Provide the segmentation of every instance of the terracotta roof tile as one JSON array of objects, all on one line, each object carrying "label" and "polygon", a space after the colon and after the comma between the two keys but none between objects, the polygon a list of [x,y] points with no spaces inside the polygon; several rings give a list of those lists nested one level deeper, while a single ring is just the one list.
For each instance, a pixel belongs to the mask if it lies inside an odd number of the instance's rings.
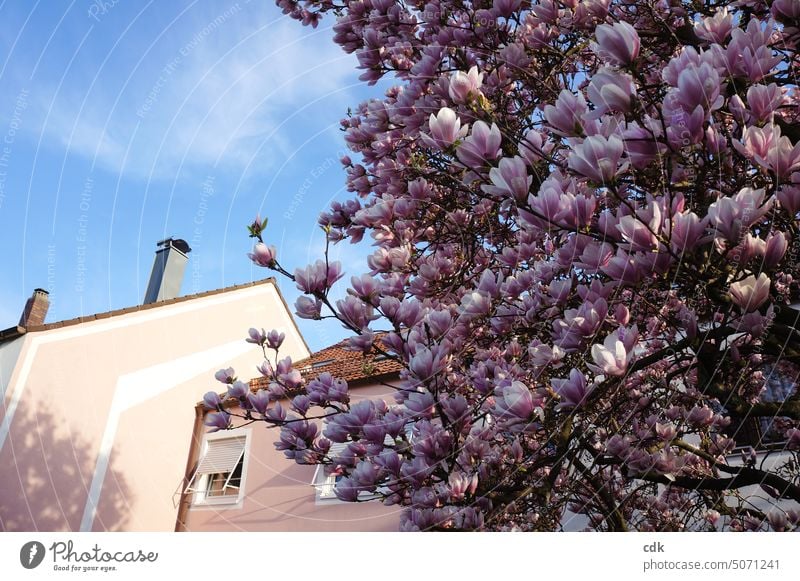
[{"label": "terracotta roof tile", "polygon": [[[365,356],[362,353],[346,349],[347,339],[319,351],[307,358],[294,363],[295,368],[299,369],[306,380],[312,379],[322,373],[327,372],[334,376],[350,382],[354,382],[398,373],[403,367],[392,358],[386,358],[380,354],[372,354]],[[266,378],[260,377],[251,380],[250,385],[252,389],[266,388],[269,382]]]}]

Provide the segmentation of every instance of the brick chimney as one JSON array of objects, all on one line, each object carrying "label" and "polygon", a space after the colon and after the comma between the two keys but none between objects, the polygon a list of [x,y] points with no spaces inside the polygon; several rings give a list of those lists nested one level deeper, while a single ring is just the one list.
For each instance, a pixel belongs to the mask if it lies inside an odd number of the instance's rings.
[{"label": "brick chimney", "polygon": [[31,296],[27,301],[22,315],[20,319],[19,326],[26,328],[38,326],[44,324],[49,306],[49,293],[45,290],[40,288],[36,288]]}]

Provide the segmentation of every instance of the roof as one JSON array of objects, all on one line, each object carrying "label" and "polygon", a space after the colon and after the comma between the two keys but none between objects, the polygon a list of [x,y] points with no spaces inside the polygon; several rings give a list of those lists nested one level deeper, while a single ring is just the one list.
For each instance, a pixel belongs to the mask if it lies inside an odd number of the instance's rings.
[{"label": "roof", "polygon": [[[357,382],[397,374],[404,367],[393,358],[386,358],[378,353],[365,355],[360,352],[347,349],[347,339],[319,351],[305,359],[294,362],[294,367],[300,370],[305,379],[312,379],[322,373],[327,372],[336,377],[351,382]],[[266,388],[270,381],[263,377],[259,377],[249,381],[252,389]]]},{"label": "roof", "polygon": [[[52,323],[27,327],[16,326],[0,331],[0,343],[20,336],[29,332],[37,332],[66,327],[141,311],[143,311],[214,295],[225,293],[269,283],[273,285],[287,311],[291,312],[273,277],[193,294],[180,296],[175,298],[113,310]],[[306,348],[310,351],[293,317],[289,316]]]}]

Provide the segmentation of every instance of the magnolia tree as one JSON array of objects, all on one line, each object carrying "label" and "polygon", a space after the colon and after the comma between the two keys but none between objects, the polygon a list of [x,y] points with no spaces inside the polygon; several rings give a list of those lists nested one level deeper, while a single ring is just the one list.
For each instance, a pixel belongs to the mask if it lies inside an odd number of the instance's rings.
[{"label": "magnolia tree", "polygon": [[[338,318],[353,334],[348,347],[367,355],[382,353],[402,365],[394,401],[350,401],[347,382],[325,373],[308,381],[280,352],[281,334],[251,330],[251,340],[263,347],[269,388],[253,392],[228,369],[217,377],[229,385],[227,395],[207,394],[208,425],[217,430],[253,420],[280,426],[279,449],[298,463],[321,464],[341,475],[334,491],[340,499],[402,505],[401,530],[556,530],[575,517],[594,530],[792,530],[800,527],[800,401],[796,388],[800,357],[798,316],[800,228],[800,114],[796,70],[800,65],[800,4],[797,0],[679,1],[542,0],[277,2],[288,15],[314,27],[321,18],[335,17],[335,41],[348,53],[356,53],[363,80],[371,84],[390,74],[398,82],[382,98],[363,103],[341,123],[353,156],[342,158],[352,199],[335,203],[318,218],[330,244],[357,243],[369,235],[375,249],[340,301],[330,291],[344,274],[327,256],[292,273],[281,262],[260,220],[251,225],[254,262],[293,280],[304,295],[296,302],[297,316],[310,319]],[[746,425],[761,425],[762,449],[738,449]],[[344,452],[331,453],[332,443],[345,443]],[[753,491],[768,501],[753,502]]]}]

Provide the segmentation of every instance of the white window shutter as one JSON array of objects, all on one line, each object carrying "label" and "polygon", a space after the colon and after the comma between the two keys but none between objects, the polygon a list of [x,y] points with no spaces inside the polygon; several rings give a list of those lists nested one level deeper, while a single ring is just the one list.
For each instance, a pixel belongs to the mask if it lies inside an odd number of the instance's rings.
[{"label": "white window shutter", "polygon": [[[313,486],[318,489],[319,499],[327,499],[336,498],[334,490],[336,479],[336,475],[325,475],[325,466],[318,465],[314,475]],[[341,455],[346,449],[350,442],[345,442],[341,443],[332,443],[327,455],[331,458],[335,458]]]},{"label": "white window shutter", "polygon": [[334,488],[336,483],[336,477],[333,475],[329,475],[331,476],[326,477],[323,483],[319,486],[319,490],[320,498],[334,498],[335,496]]},{"label": "white window shutter", "polygon": [[347,447],[350,442],[344,442],[342,443],[332,443],[328,453],[328,457],[334,458],[339,456],[345,451]]},{"label": "white window shutter", "polygon": [[196,473],[197,475],[233,472],[243,455],[245,446],[245,437],[237,437],[208,441],[207,452],[200,462]]}]

